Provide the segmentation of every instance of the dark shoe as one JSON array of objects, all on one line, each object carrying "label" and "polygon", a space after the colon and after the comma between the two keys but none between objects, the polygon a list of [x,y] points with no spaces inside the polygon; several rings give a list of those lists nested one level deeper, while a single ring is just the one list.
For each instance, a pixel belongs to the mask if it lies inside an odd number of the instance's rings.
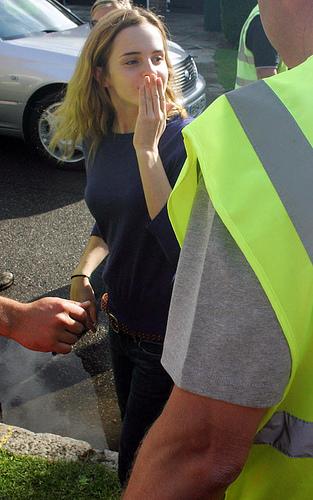
[{"label": "dark shoe", "polygon": [[14,280],[14,275],[10,272],[6,271],[1,273],[0,274],[0,291],[1,291],[9,287],[13,284]]}]

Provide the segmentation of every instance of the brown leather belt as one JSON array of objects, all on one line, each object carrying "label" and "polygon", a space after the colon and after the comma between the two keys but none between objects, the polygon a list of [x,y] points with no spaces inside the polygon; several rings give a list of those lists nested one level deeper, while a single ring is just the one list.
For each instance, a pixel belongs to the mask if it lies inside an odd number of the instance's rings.
[{"label": "brown leather belt", "polygon": [[136,340],[141,340],[150,342],[154,342],[163,343],[164,338],[161,334],[151,333],[139,332],[129,329],[127,325],[116,318],[114,314],[109,311],[108,306],[108,293],[104,293],[101,298],[101,310],[107,314],[109,323],[112,329],[115,333],[119,333],[127,335],[131,337]]}]

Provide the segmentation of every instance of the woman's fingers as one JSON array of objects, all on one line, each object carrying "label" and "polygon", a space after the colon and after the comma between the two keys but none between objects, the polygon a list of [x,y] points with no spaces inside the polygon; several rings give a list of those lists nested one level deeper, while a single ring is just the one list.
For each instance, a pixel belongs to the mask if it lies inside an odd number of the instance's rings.
[{"label": "woman's fingers", "polygon": [[165,96],[162,79],[154,75],[149,76],[145,76],[143,85],[139,89],[139,114],[146,116],[155,117],[159,119],[166,117],[166,103]]},{"label": "woman's fingers", "polygon": [[159,107],[161,112],[164,116],[166,119],[167,114],[166,101],[164,89],[162,79],[158,77],[156,81],[156,85],[158,93],[159,99]]},{"label": "woman's fingers", "polygon": [[139,110],[138,114],[141,116],[146,116],[147,112],[146,105],[145,88],[144,83],[139,89]]},{"label": "woman's fingers", "polygon": [[155,112],[155,108],[156,104],[155,97],[156,90],[154,89],[155,85],[153,79],[154,79],[153,74],[151,77],[147,76],[145,77],[144,82],[145,95],[147,116],[154,116]]},{"label": "woman's fingers", "polygon": [[139,103],[138,116],[135,129],[134,138],[134,143],[135,149],[143,149],[155,148],[166,126],[166,105],[162,79],[153,74],[152,75],[144,77],[143,85],[139,88]]},{"label": "woman's fingers", "polygon": [[79,339],[84,331],[76,334],[72,332],[68,331],[64,331],[63,333],[59,335],[58,342],[65,344],[74,345]]},{"label": "woman's fingers", "polygon": [[155,116],[158,117],[160,116],[160,97],[158,85],[157,83],[158,79],[156,75],[152,75],[150,79],[150,86],[151,98],[153,110]]},{"label": "woman's fingers", "polygon": [[[92,308],[92,303],[91,301],[87,301],[79,304],[81,307],[86,310],[87,314],[87,318],[86,323],[85,325],[87,330],[91,330],[96,333],[97,327],[96,325],[97,321],[97,312],[96,307]],[[91,314],[90,311],[90,306],[91,308]]]}]

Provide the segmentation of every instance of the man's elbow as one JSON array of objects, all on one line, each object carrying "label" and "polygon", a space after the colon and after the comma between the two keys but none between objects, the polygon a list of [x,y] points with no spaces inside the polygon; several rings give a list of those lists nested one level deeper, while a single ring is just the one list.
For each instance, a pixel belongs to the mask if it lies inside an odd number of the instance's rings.
[{"label": "man's elbow", "polygon": [[210,450],[208,453],[204,453],[199,464],[198,473],[199,480],[205,486],[207,491],[214,492],[223,491],[235,481],[240,474],[244,466],[245,460],[241,460],[237,457],[230,457],[223,459],[219,454],[212,454]]}]

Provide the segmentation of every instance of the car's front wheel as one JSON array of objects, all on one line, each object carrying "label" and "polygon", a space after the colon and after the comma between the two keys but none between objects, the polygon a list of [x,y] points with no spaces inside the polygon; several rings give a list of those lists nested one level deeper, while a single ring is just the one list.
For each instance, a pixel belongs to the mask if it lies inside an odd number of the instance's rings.
[{"label": "car's front wheel", "polygon": [[58,168],[75,169],[79,169],[84,168],[84,157],[81,145],[76,145],[73,154],[70,159],[66,156],[67,150],[67,146],[66,142],[60,141],[53,151],[49,145],[53,134],[55,119],[53,114],[60,102],[60,93],[50,93],[33,104],[29,117],[26,133],[26,139],[39,155]]}]

